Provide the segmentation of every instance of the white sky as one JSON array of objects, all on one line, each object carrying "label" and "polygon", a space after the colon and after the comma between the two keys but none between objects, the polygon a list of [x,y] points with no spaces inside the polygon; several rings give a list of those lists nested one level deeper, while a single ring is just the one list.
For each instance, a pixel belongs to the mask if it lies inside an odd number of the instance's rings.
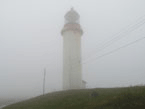
[{"label": "white sky", "polygon": [[[89,88],[98,87],[118,87],[134,85],[139,84],[145,84],[145,40],[138,42],[111,54],[98,59],[96,57],[120,47],[143,37],[145,37],[145,21],[145,0],[1,0],[0,3],[0,97],[13,97],[34,96],[42,94],[43,70],[45,66],[47,71],[46,80],[46,93],[55,90],[60,90],[62,86],[62,49],[63,41],[62,37],[60,33],[63,27],[64,23],[64,16],[67,11],[73,6],[76,11],[80,14],[80,23],[84,33],[82,37],[82,62],[86,62],[83,66],[83,79],[87,81],[87,85]],[[99,52],[97,47],[117,36],[114,34],[121,32],[121,38],[111,45],[103,50]],[[133,27],[135,24],[135,29],[127,34],[123,32]],[[137,27],[136,24],[142,24],[142,26]]]}]

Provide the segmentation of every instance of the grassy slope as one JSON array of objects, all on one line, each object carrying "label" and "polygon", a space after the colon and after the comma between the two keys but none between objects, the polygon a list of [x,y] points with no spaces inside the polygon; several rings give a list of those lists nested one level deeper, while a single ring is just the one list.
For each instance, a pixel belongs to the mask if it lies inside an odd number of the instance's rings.
[{"label": "grassy slope", "polygon": [[[113,88],[107,89],[99,88],[93,89],[77,90],[73,90],[57,92],[46,94],[45,96],[41,96],[25,101],[15,104],[9,106],[4,108],[5,109],[145,109],[145,87],[141,86],[143,87],[138,87],[120,88]],[[95,97],[94,97],[90,95],[94,92],[97,92],[99,95]]]},{"label": "grassy slope", "polygon": [[9,104],[15,101],[16,100],[10,99],[5,99],[7,98],[4,99],[0,98],[0,107],[5,105],[8,104]]}]

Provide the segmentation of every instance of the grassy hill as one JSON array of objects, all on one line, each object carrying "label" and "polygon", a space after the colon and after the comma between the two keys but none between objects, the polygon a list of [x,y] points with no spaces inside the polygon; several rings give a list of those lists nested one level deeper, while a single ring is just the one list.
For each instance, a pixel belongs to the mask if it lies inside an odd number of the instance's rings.
[{"label": "grassy hill", "polygon": [[21,102],[5,107],[4,109],[145,109],[145,87],[143,86],[135,86],[137,87],[119,88],[101,88],[91,89],[73,90],[65,91],[55,92],[47,94],[44,96],[40,96]]},{"label": "grassy hill", "polygon": [[0,107],[4,105],[10,104],[11,103],[15,101],[14,99],[2,98],[0,98]]}]

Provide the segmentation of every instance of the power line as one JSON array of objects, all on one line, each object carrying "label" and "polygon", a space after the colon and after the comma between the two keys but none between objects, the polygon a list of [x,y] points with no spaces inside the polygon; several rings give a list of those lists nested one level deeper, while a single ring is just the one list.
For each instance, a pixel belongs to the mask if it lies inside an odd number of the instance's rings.
[{"label": "power line", "polygon": [[[145,24],[145,18],[143,19],[129,28],[126,29],[122,32],[118,32],[114,38],[110,40],[105,43],[100,47],[97,49],[98,51],[96,53],[101,51],[108,47],[114,43],[118,40],[119,40],[124,37],[131,32],[135,30]],[[87,58],[91,57],[92,56],[92,52],[91,55],[90,54]],[[144,17],[144,16],[143,15],[143,17]],[[142,17],[141,16],[141,18],[142,18]],[[95,50],[95,51],[96,51],[97,50]],[[94,51],[93,50],[93,52],[94,52]]]},{"label": "power line", "polygon": [[[129,46],[142,40],[145,39],[145,37],[143,37],[139,39],[134,41],[122,46],[111,51],[99,56],[92,60],[92,61],[95,60],[96,60],[103,57],[111,54],[115,52],[116,52],[121,49]],[[88,62],[84,62],[81,64],[86,64]],[[91,61],[90,59],[89,61]]]}]

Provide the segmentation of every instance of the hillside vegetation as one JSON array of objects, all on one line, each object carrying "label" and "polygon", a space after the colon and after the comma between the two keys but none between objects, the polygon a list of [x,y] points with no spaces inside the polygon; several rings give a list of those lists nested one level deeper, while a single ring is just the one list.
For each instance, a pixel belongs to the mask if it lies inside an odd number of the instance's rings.
[{"label": "hillside vegetation", "polygon": [[89,89],[75,90],[63,91],[50,93],[45,95],[46,96],[41,96],[34,98],[21,102],[5,107],[4,109],[145,109],[145,87],[143,86],[135,86],[137,87],[119,88],[103,88]]},{"label": "hillside vegetation", "polygon": [[15,101],[14,99],[1,98],[0,99],[0,107],[11,103]]}]

